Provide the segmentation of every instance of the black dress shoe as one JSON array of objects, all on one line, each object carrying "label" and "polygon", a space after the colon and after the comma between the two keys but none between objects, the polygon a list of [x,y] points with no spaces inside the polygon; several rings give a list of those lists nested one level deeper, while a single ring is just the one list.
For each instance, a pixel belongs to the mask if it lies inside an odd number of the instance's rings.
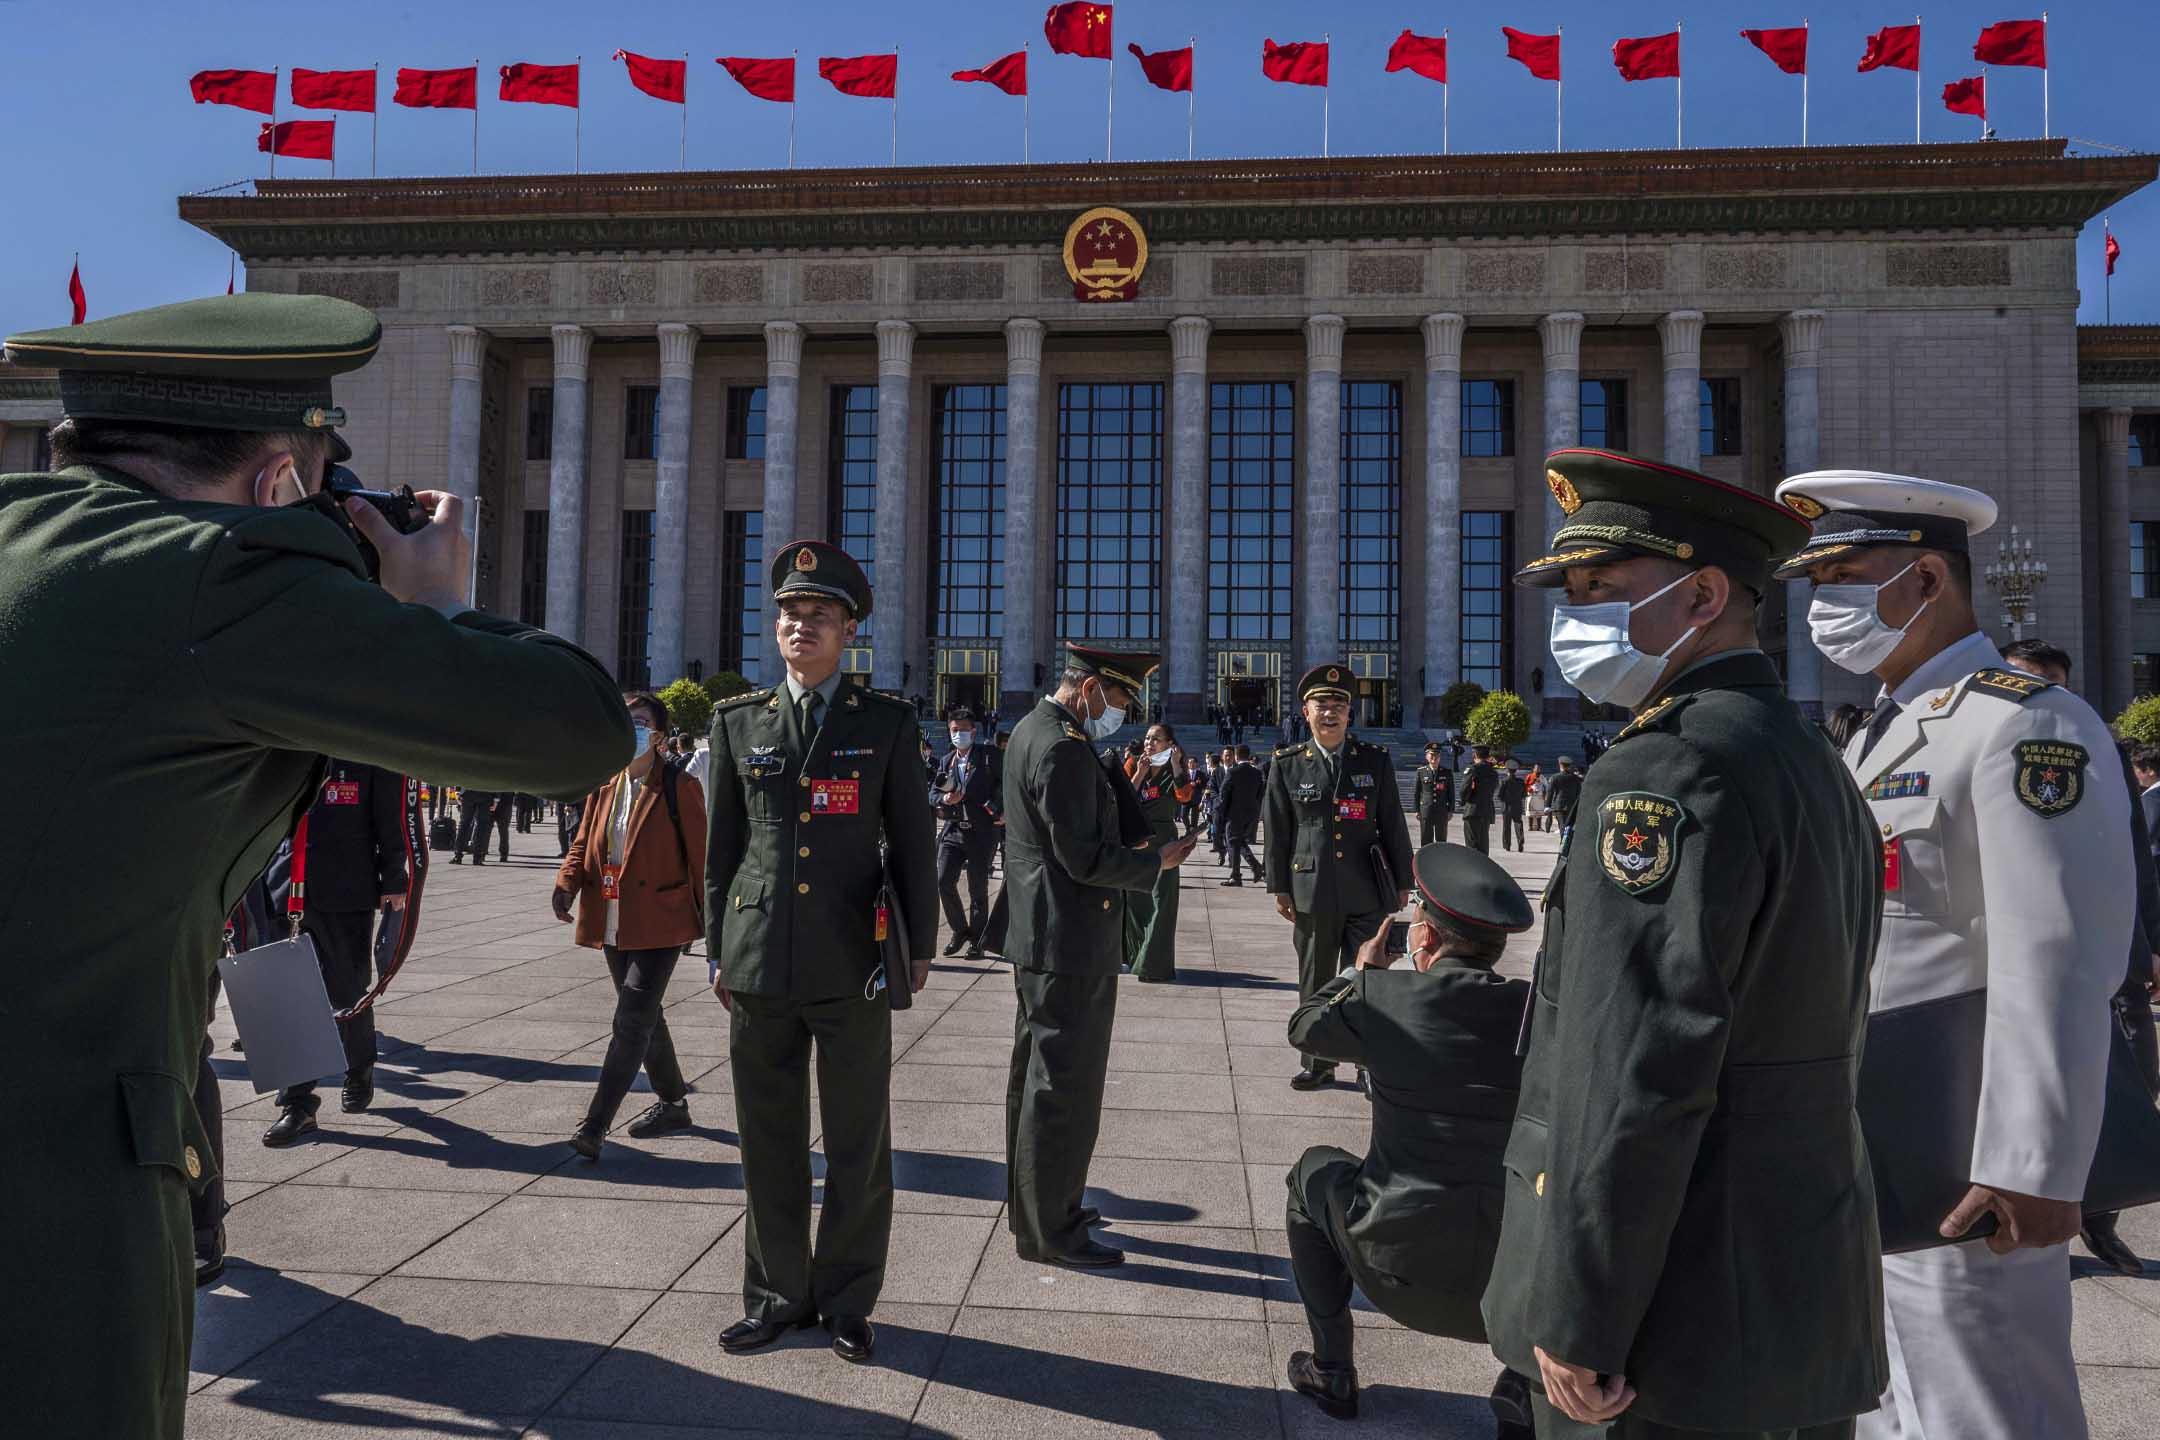
[{"label": "black dress shoe", "polygon": [[833,1337],[832,1349],[839,1357],[852,1363],[861,1364],[873,1359],[875,1347],[875,1331],[870,1322],[864,1317],[844,1316],[827,1321],[827,1325]]},{"label": "black dress shoe", "polygon": [[315,1132],[318,1128],[313,1111],[303,1106],[287,1106],[262,1135],[262,1145],[271,1148],[282,1148],[292,1144],[305,1135]]},{"label": "black dress shoe", "polygon": [[2114,1215],[2096,1214],[2086,1218],[2081,1229],[2081,1237],[2086,1247],[2096,1259],[2118,1273],[2128,1276],[2139,1276],[2146,1272],[2142,1260],[2118,1237]]},{"label": "black dress shoe", "polygon": [[345,1113],[363,1113],[369,1108],[375,1093],[371,1066],[347,1072],[341,1091],[341,1110]]},{"label": "black dress shoe", "polygon": [[763,1348],[776,1342],[792,1330],[807,1328],[817,1323],[815,1318],[791,1321],[746,1317],[720,1332],[718,1344],[728,1353],[743,1353]]},{"label": "black dress shoe", "polygon": [[1031,1253],[1023,1249],[1020,1253],[1023,1259],[1075,1269],[1103,1269],[1116,1267],[1124,1263],[1126,1256],[1122,1250],[1102,1244],[1092,1239],[1087,1239],[1070,1251],[1051,1253]]},{"label": "black dress shoe", "polygon": [[978,960],[984,958],[986,954],[983,944],[978,940],[971,939],[965,951],[965,958],[971,960]]},{"label": "black dress shoe", "polygon": [[626,1133],[633,1138],[648,1138],[655,1135],[690,1129],[692,1123],[686,1099],[675,1102],[656,1101],[628,1125]]},{"label": "black dress shoe", "polygon": [[955,931],[949,938],[942,952],[942,957],[949,958],[957,955],[968,942],[969,937],[966,931]]},{"label": "black dress shoe", "polygon": [[603,1146],[603,1132],[581,1125],[569,1139],[568,1143],[573,1150],[589,1162],[597,1162]]},{"label": "black dress shoe", "polygon": [[452,858],[448,863],[452,865],[460,865],[464,863],[464,858],[462,854],[454,854]]},{"label": "black dress shoe", "polygon": [[1309,1352],[1299,1351],[1291,1355],[1288,1366],[1288,1379],[1296,1391],[1313,1399],[1326,1414],[1338,1419],[1355,1419],[1358,1413],[1358,1386],[1354,1366],[1321,1366]]},{"label": "black dress shoe", "polygon": [[1300,1070],[1290,1081],[1292,1089],[1302,1091],[1312,1091],[1332,1082],[1334,1074],[1334,1067],[1309,1065]]},{"label": "black dress shoe", "polygon": [[225,1250],[226,1232],[222,1220],[210,1232],[197,1232],[195,1243],[195,1287],[202,1288],[215,1284],[224,1274],[226,1259]]},{"label": "black dress shoe", "polygon": [[1244,882],[1241,878],[1234,877],[1217,883],[1222,887],[1225,888],[1243,888]]}]

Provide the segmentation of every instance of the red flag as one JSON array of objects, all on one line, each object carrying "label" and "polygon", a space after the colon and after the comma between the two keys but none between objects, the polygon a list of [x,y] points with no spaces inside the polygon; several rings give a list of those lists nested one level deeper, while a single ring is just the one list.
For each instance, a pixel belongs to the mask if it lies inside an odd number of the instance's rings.
[{"label": "red flag", "polygon": [[1921,27],[1916,25],[1888,26],[1868,37],[1866,49],[1857,69],[1862,73],[1882,68],[1897,68],[1919,71]]},{"label": "red flag", "polygon": [[1636,81],[1660,78],[1678,78],[1680,74],[1680,34],[1676,31],[1664,35],[1615,40],[1612,51],[1614,64],[1625,81]]},{"label": "red flag", "polygon": [[1560,35],[1532,35],[1507,27],[1502,27],[1507,40],[1507,56],[1522,63],[1537,78],[1556,81],[1561,79]]},{"label": "red flag", "polygon": [[952,72],[952,80],[964,82],[982,82],[994,85],[1009,95],[1027,95],[1026,50],[1006,55],[982,68]]},{"label": "red flag", "polygon": [[1113,5],[1092,3],[1061,3],[1050,5],[1043,27],[1053,53],[1108,60],[1112,57]]},{"label": "red flag", "polygon": [[274,114],[276,79],[274,72],[238,70],[206,70],[192,75],[189,88],[195,102],[229,105],[265,114]]},{"label": "red flag", "polygon": [[777,58],[718,57],[715,62],[727,69],[732,78],[755,97],[783,103],[792,103],[795,99],[795,77],[796,63],[793,57]]},{"label": "red flag", "polygon": [[1741,31],[1741,35],[1773,60],[1782,71],[1791,74],[1805,74],[1808,36],[1807,27],[1774,29],[1749,29]]},{"label": "red flag", "polygon": [[1262,70],[1265,77],[1278,82],[1326,87],[1328,83],[1329,45],[1325,42],[1289,42],[1279,46],[1269,38],[1263,44]]},{"label": "red flag", "polygon": [[320,72],[296,67],[291,73],[291,97],[296,107],[354,112],[374,112],[377,107],[377,75],[371,70]]},{"label": "red flag", "polygon": [[2115,270],[2117,261],[2121,252],[2121,247],[2111,232],[2107,232],[2104,249],[2106,267],[2105,274],[2111,277]]},{"label": "red flag", "polygon": [[577,109],[580,104],[580,65],[546,65],[527,63],[500,66],[499,100],[510,102],[551,104]]},{"label": "red flag", "polygon": [[72,308],[71,324],[80,325],[86,319],[87,307],[86,292],[80,279],[79,260],[74,263],[68,285],[68,293]]},{"label": "red flag", "polygon": [[1442,83],[1447,83],[1447,41],[1445,37],[1418,36],[1406,28],[1390,46],[1386,70],[1390,73],[1405,69]]},{"label": "red flag", "polygon": [[1997,21],[1981,30],[1974,48],[1974,59],[1986,64],[2046,68],[2046,20]]},{"label": "red flag", "polygon": [[686,103],[686,61],[653,59],[619,49],[610,58],[625,61],[629,79],[635,88],[655,98],[674,103]]},{"label": "red flag", "polygon": [[477,65],[455,69],[431,70],[399,68],[392,100],[398,105],[416,108],[477,108]]},{"label": "red flag", "polygon": [[1169,91],[1191,91],[1193,87],[1193,50],[1191,46],[1180,49],[1149,53],[1144,51],[1136,44],[1129,44],[1128,49],[1138,60],[1148,81],[1156,87]]},{"label": "red flag", "polygon": [[335,120],[321,121],[288,121],[261,125],[258,137],[258,151],[289,157],[328,160],[334,159],[334,140]]},{"label": "red flag", "polygon": [[895,53],[852,57],[824,57],[819,60],[819,74],[842,93],[867,98],[892,98],[896,95],[897,57]]},{"label": "red flag", "polygon": [[1976,76],[1951,82],[1943,88],[1943,101],[1946,108],[1952,112],[1970,115],[1986,120],[1985,77]]}]

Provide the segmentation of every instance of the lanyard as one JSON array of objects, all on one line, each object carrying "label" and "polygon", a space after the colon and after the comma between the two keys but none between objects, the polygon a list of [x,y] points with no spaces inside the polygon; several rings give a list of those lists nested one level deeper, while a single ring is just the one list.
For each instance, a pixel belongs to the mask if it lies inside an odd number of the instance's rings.
[{"label": "lanyard", "polygon": [[306,866],[308,843],[309,816],[304,813],[294,832],[291,843],[290,880],[287,909],[296,936],[305,910]]}]

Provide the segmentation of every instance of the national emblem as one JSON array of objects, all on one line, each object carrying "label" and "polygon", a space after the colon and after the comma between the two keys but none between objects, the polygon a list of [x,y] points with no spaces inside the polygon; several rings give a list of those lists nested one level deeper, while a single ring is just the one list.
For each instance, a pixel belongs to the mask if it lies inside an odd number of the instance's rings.
[{"label": "national emblem", "polygon": [[1549,468],[1546,473],[1546,482],[1565,516],[1573,516],[1583,503],[1575,487],[1568,477],[1557,470]]},{"label": "national emblem", "polygon": [[1134,299],[1148,258],[1147,238],[1136,220],[1128,213],[1112,207],[1098,207],[1081,214],[1067,229],[1063,247],[1063,263],[1074,285],[1074,298],[1086,301],[1120,301]]}]

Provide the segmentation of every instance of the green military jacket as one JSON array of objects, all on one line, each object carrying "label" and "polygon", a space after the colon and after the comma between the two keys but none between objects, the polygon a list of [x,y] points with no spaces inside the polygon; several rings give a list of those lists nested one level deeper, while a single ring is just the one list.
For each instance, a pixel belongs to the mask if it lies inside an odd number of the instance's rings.
[{"label": "green military jacket", "polygon": [[1414,780],[1413,811],[1422,819],[1442,814],[1451,814],[1455,806],[1455,785],[1453,772],[1444,766],[1439,767],[1420,765]]},{"label": "green military jacket", "polygon": [[1185,783],[1183,777],[1168,764],[1160,767],[1145,766],[1131,782],[1155,849],[1178,837],[1177,818],[1181,805],[1175,792]]},{"label": "green military jacket", "polygon": [[842,683],[809,744],[800,739],[786,685],[751,692],[718,706],[710,730],[708,849],[706,863],[708,947],[728,990],[812,1001],[871,994],[880,959],[875,903],[887,863],[914,961],[933,955],[936,880],[933,827],[914,711],[898,698]]},{"label": "green military jacket", "polygon": [[0,1305],[0,1347],[23,1380],[7,1403],[41,1437],[179,1435],[193,1305],[188,1187],[210,1179],[215,1162],[191,1098],[223,919],[313,798],[324,754],[455,784],[578,798],[629,761],[631,730],[613,678],[581,650],[544,632],[471,610],[452,617],[397,601],[363,578],[357,551],[336,525],[315,512],[170,499],[116,472],[88,468],[0,477],[0,777],[9,820],[0,830],[0,1112],[9,1116],[7,1183],[0,1185],[0,1235],[15,1236],[9,1290],[51,1303]]},{"label": "green military jacket", "polygon": [[1623,1373],[1639,1393],[1631,1414],[1687,1430],[1780,1430],[1822,1424],[1872,1409],[1887,1380],[1875,1199],[1854,1097],[1881,899],[1880,857],[1869,814],[1826,739],[1786,696],[1770,660],[1752,650],[1715,658],[1686,673],[1631,723],[1587,774],[1571,842],[1549,889],[1521,1097],[1508,1149],[1504,1229],[1484,1309],[1494,1351],[1514,1369],[1536,1374],[1533,1347],[1598,1372]]},{"label": "green military jacket", "polygon": [[1114,976],[1123,964],[1123,891],[1151,891],[1161,870],[1158,848],[1134,849],[1121,838],[1117,792],[1072,713],[1047,696],[1015,726],[1004,762],[1005,886],[1010,918],[1007,956],[1016,967],[1053,973]]},{"label": "green military jacket", "polygon": [[[1278,750],[1269,769],[1264,805],[1266,887],[1272,894],[1291,896],[1295,910],[1306,913],[1370,914],[1398,909],[1401,893],[1414,887],[1414,860],[1392,762],[1385,747],[1346,736],[1338,775],[1331,784],[1327,760],[1318,746],[1310,741]],[[1385,882],[1378,876],[1372,855],[1377,844],[1388,872]]]},{"label": "green military jacket", "polygon": [[1499,1241],[1503,1197],[1502,1160],[1515,1110],[1521,1065],[1514,1049],[1529,984],[1444,959],[1423,974],[1409,967],[1344,972],[1299,1006],[1288,1024],[1291,1045],[1320,1059],[1364,1067],[1372,1103],[1371,1141],[1347,1207],[1347,1262],[1360,1289],[1386,1314],[1412,1329],[1480,1343],[1487,1339],[1479,1307]]}]

